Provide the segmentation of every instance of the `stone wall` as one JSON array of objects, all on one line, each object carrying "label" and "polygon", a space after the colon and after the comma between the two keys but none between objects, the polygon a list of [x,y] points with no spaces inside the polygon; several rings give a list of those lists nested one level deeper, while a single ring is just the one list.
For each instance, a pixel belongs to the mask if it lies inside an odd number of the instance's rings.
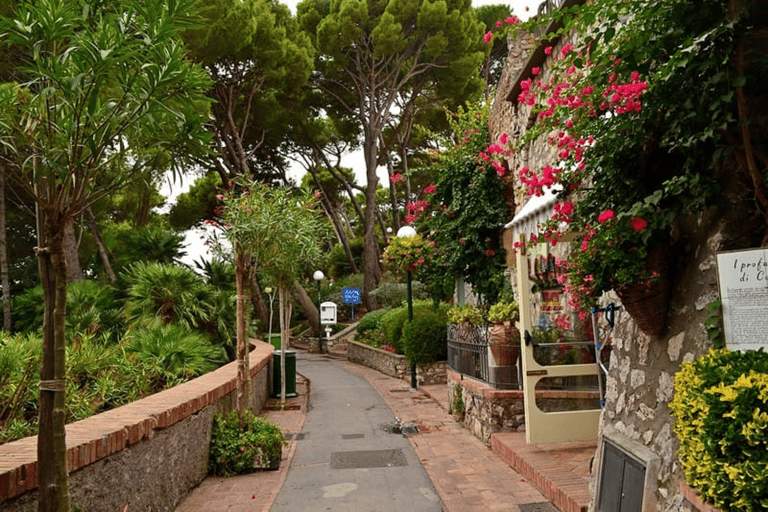
[{"label": "stone wall", "polygon": [[[348,341],[347,356],[349,361],[369,367],[387,375],[400,379],[410,380],[410,367],[405,356],[372,347],[353,341]],[[429,365],[417,365],[417,381],[419,385],[446,384],[446,364],[443,360]]]},{"label": "stone wall", "polygon": [[[238,363],[233,362],[215,371],[183,384],[132,403],[66,426],[71,503],[87,512],[133,510],[172,511],[186,494],[206,477],[212,419],[215,413],[232,410]],[[8,512],[37,511],[37,482],[36,437],[30,437],[0,446],[0,509]],[[250,357],[254,409],[260,410],[269,397],[269,364],[272,359],[272,345],[257,341]]]}]

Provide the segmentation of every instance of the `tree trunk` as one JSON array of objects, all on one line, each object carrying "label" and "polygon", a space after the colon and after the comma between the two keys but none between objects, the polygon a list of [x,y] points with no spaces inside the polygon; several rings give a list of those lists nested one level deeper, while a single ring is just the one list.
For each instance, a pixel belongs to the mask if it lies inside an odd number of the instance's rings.
[{"label": "tree trunk", "polygon": [[102,264],[103,269],[110,283],[114,285],[117,281],[117,277],[111,265],[105,243],[102,238],[94,215],[91,208],[88,207],[85,212],[89,228],[96,242],[99,256]]},{"label": "tree trunk", "polygon": [[255,272],[253,272],[249,282],[249,288],[251,295],[250,299],[252,307],[254,308],[257,318],[266,325],[270,325],[271,321],[269,308],[263,298],[262,291]]},{"label": "tree trunk", "polygon": [[240,413],[251,409],[250,390],[249,357],[247,334],[247,309],[245,305],[248,298],[244,295],[244,291],[250,279],[250,263],[247,256],[243,254],[239,248],[235,248],[236,297],[236,346],[238,367],[237,376],[236,407]]},{"label": "tree trunk", "polygon": [[75,226],[74,217],[67,220],[63,227],[64,231],[64,235],[62,253],[64,257],[66,268],[66,275],[68,282],[74,282],[82,280],[82,272],[79,261],[78,250],[78,242],[75,233]]},{"label": "tree trunk", "polygon": [[66,312],[67,268],[64,256],[64,221],[54,224],[47,218],[39,225],[40,247],[36,248],[44,296],[43,341],[39,407],[38,449],[38,487],[39,491],[38,512],[69,512],[69,487],[67,467],[65,430],[65,393],[66,385],[65,328]]},{"label": "tree trunk", "polygon": [[299,305],[308,320],[309,325],[313,332],[319,332],[320,327],[319,314],[319,305],[316,305],[312,299],[298,281],[294,281],[291,288],[291,292],[293,297]]},{"label": "tree trunk", "polygon": [[375,296],[371,294],[377,285],[376,276],[379,269],[377,243],[375,231],[376,217],[376,187],[378,180],[376,173],[376,137],[366,136],[364,147],[367,181],[365,192],[366,203],[364,215],[364,275],[362,295],[362,300],[368,312],[378,309],[378,304]]},{"label": "tree trunk", "polygon": [[6,213],[5,188],[5,169],[0,162],[0,285],[2,288],[3,318],[3,329],[9,333],[12,327],[11,304],[10,282],[9,275],[9,262],[7,248]]}]

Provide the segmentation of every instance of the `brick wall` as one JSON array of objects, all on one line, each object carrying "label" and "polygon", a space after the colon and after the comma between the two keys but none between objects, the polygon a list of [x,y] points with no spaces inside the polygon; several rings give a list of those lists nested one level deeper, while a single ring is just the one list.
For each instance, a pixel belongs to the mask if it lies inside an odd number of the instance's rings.
[{"label": "brick wall", "polygon": [[[71,503],[87,512],[130,510],[173,511],[180,500],[206,476],[212,419],[215,413],[229,410],[233,407],[238,363],[233,362],[217,370],[173,388],[101,414],[67,425],[66,429],[68,470],[70,474]],[[29,437],[0,446],[0,509],[10,512],[37,511],[37,437]],[[250,359],[254,409],[261,410],[269,395],[269,365],[272,358],[272,345],[256,341]]]}]

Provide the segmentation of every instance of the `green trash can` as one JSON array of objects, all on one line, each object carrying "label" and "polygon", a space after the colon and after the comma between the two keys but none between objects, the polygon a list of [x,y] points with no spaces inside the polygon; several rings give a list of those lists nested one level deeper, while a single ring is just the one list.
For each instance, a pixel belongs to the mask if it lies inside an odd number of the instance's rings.
[{"label": "green trash can", "polygon": [[[288,350],[285,353],[285,369],[286,379],[285,383],[286,391],[286,398],[290,398],[298,396],[296,389],[296,351]],[[281,389],[281,362],[282,350],[275,350],[273,353],[273,363],[272,396],[274,398],[280,397]]]}]

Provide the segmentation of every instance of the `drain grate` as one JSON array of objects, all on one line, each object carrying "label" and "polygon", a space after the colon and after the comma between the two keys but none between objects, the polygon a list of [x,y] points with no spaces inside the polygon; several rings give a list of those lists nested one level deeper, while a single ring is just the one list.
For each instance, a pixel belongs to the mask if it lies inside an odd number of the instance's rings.
[{"label": "drain grate", "polygon": [[518,505],[520,512],[559,512],[557,508],[550,502],[540,502],[538,503],[520,504]]},{"label": "drain grate", "polygon": [[355,434],[343,434],[342,433],[341,438],[345,440],[356,439],[361,439],[365,437],[365,435],[361,433],[357,433]]},{"label": "drain grate", "polygon": [[296,433],[298,434],[290,433],[285,433],[284,435],[284,439],[288,441],[289,440],[304,440],[309,434],[310,433],[306,433],[302,432],[303,433]]},{"label": "drain grate", "polygon": [[406,466],[407,462],[401,449],[392,449],[390,450],[377,450],[342,452],[333,452],[331,455],[331,469],[361,469]]},{"label": "drain grate", "polygon": [[380,428],[386,432],[392,434],[401,434],[405,436],[417,434],[419,433],[418,427],[414,424],[403,424],[398,421],[394,423],[381,424]]}]

